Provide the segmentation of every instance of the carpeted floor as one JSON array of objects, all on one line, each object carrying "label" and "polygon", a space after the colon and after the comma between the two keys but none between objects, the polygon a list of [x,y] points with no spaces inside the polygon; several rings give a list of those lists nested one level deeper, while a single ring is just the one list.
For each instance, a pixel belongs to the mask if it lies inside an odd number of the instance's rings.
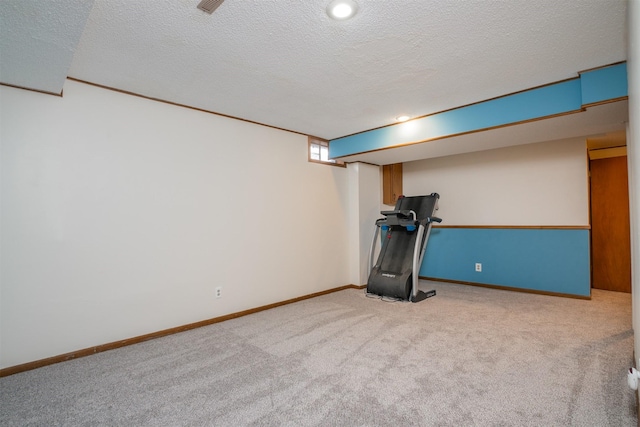
[{"label": "carpeted floor", "polygon": [[635,396],[626,383],[626,371],[632,364],[631,295],[595,290],[590,301],[496,290],[446,283],[421,283],[437,292],[437,297],[415,304],[369,299],[362,290],[346,290],[194,330],[0,379],[0,426],[456,426],[637,426]]}]

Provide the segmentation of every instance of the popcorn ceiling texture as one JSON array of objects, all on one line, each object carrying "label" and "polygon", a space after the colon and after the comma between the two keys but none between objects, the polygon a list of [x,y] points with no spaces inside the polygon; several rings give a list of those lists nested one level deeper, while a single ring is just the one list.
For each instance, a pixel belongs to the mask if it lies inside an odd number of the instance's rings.
[{"label": "popcorn ceiling texture", "polygon": [[[423,115],[576,76],[578,71],[625,60],[625,28],[626,0],[584,0],[577,2],[542,0],[487,1],[483,0],[413,0],[400,2],[359,0],[359,13],[349,21],[333,21],[324,13],[328,0],[227,0],[211,16],[197,9],[198,0],[106,0],[66,2],[40,2],[12,0],[2,2],[2,82],[60,93],[66,75],[90,82],[329,139],[386,125],[398,114]],[[42,7],[50,17],[32,20],[26,18]],[[6,61],[22,52],[30,61]],[[18,15],[21,22],[4,27]]]},{"label": "popcorn ceiling texture", "polygon": [[0,82],[42,91],[60,94],[70,66],[76,46],[80,38],[94,0],[83,0],[42,2],[34,0],[8,0],[0,2]]}]

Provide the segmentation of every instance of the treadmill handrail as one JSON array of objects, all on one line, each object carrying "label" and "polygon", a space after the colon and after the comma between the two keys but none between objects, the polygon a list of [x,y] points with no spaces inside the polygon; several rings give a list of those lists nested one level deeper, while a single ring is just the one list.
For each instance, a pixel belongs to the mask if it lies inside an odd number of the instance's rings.
[{"label": "treadmill handrail", "polygon": [[419,223],[415,211],[411,210],[399,210],[397,211],[382,211],[381,214],[385,215],[385,218],[376,221],[376,225],[391,225],[389,226],[399,225],[404,227],[418,225]]},{"label": "treadmill handrail", "polygon": [[378,240],[379,230],[380,232],[380,227],[377,222],[376,221],[376,225],[378,225],[375,229],[375,233],[374,234],[372,243],[369,254],[369,264],[368,273],[370,273],[374,266],[375,260],[375,250],[377,245],[376,244]]},{"label": "treadmill handrail", "polygon": [[391,211],[381,211],[381,214],[387,216],[400,216],[407,217],[411,216],[415,221],[416,219],[416,215],[415,211],[411,210],[395,210]]}]

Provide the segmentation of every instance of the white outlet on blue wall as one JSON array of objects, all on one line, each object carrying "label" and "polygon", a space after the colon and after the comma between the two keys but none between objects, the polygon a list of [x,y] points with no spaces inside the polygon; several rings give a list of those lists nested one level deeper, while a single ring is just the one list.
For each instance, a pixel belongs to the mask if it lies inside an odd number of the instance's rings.
[{"label": "white outlet on blue wall", "polygon": [[475,271],[478,272],[482,272],[482,264],[480,263],[476,263],[475,266]]}]

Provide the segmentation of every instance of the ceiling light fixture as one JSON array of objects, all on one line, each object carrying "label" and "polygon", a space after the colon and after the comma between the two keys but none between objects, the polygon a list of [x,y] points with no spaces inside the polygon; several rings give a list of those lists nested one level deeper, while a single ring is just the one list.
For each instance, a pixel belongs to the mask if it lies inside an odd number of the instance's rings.
[{"label": "ceiling light fixture", "polygon": [[357,3],[353,0],[332,0],[327,7],[326,11],[329,16],[334,19],[339,20],[344,20],[348,19],[352,17],[356,14],[358,7]]},{"label": "ceiling light fixture", "polygon": [[396,121],[399,122],[404,122],[410,119],[410,117],[406,115],[403,115],[396,117]]}]

